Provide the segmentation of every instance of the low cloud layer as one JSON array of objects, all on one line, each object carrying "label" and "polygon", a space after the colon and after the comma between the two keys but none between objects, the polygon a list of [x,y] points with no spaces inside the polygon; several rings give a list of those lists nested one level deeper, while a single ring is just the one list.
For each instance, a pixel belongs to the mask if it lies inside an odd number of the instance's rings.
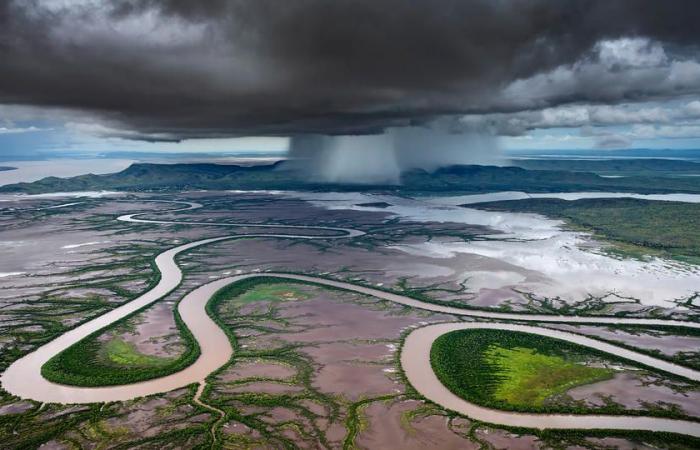
[{"label": "low cloud layer", "polygon": [[[378,133],[386,128],[428,123],[441,116],[467,117],[462,123],[491,123],[498,133],[511,134],[497,116],[550,114],[543,110],[574,104],[611,105],[697,96],[700,91],[699,32],[700,2],[693,0],[526,1],[402,0],[310,0],[283,2],[268,0],[216,0],[196,2],[183,0],[7,0],[0,3],[0,104],[42,111],[100,135],[134,139],[169,141],[197,137],[221,137],[241,135],[350,134]],[[597,109],[589,121],[627,119],[598,119],[606,110]]]}]

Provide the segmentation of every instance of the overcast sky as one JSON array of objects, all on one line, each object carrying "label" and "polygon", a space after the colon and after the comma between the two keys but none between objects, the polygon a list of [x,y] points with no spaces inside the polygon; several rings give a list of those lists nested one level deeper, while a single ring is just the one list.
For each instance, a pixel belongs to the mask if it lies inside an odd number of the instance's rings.
[{"label": "overcast sky", "polygon": [[[348,134],[377,133],[387,127],[440,124],[454,130],[498,135],[505,148],[700,148],[700,0],[561,1],[371,0],[0,0],[0,152],[142,150],[282,150],[288,136],[307,133]],[[234,139],[244,136],[270,136],[278,138]]]}]

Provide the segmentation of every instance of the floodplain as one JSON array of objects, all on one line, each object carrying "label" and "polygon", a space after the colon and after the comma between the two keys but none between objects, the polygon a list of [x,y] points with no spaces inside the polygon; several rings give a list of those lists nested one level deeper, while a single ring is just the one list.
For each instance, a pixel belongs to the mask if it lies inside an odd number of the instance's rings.
[{"label": "floodplain", "polygon": [[[222,288],[203,300],[210,317],[226,335],[232,349],[230,360],[196,384],[127,401],[44,403],[3,392],[0,419],[2,437],[11,448],[103,446],[109,448],[257,448],[374,448],[400,443],[403,448],[549,448],[660,445],[692,449],[695,438],[676,433],[599,429],[562,430],[515,427],[470,418],[425,396],[407,379],[401,359],[405,339],[415,331],[431,325],[480,320],[438,311],[444,307],[500,313],[545,314],[590,317],[591,323],[547,323],[546,328],[591,337],[689,367],[697,358],[698,329],[667,326],[596,324],[594,320],[609,317],[697,322],[696,293],[684,290],[697,268],[653,253],[648,260],[626,259],[599,251],[606,243],[583,231],[567,229],[561,222],[528,213],[512,213],[509,231],[487,211],[463,215],[461,206],[387,195],[277,192],[194,191],[171,195],[105,193],[86,197],[13,196],[2,203],[0,242],[12,258],[2,260],[2,370],[79,324],[86,323],[152,290],[161,281],[154,257],[180,244],[229,235],[233,237],[195,247],[174,257],[183,279],[171,292],[70,347],[42,368],[46,380],[81,388],[157,380],[195,363],[200,348],[178,313],[178,305],[193,289],[221,280]],[[510,373],[493,386],[487,401],[503,410],[523,410],[547,414],[560,411],[687,422],[697,421],[700,390],[696,381],[580,347],[565,353],[557,339],[515,334],[507,342],[481,348],[491,370]],[[560,258],[572,255],[577,262],[603,259],[605,264],[633,264],[622,276],[636,277],[638,267],[651,274],[660,295],[646,296],[614,289],[606,293],[593,283],[571,297],[551,295],[565,275],[483,248],[541,246],[543,239],[556,243]],[[334,233],[301,226],[358,229],[355,237],[324,239]],[[376,290],[377,295],[323,285],[324,279]],[[381,293],[403,296],[425,305],[417,308],[382,298]],[[541,235],[522,237],[514,217]],[[305,274],[320,282],[285,279],[284,274]],[[142,222],[123,222],[115,218],[139,212]],[[296,227],[270,237],[272,224]],[[554,379],[538,379],[537,368],[547,368]],[[202,205],[189,210],[171,201]],[[449,251],[417,251],[437,245]],[[257,276],[228,282],[230,278],[247,274]],[[573,239],[574,250],[560,243]],[[564,266],[575,274],[581,265]],[[291,237],[302,233],[315,239]]]}]

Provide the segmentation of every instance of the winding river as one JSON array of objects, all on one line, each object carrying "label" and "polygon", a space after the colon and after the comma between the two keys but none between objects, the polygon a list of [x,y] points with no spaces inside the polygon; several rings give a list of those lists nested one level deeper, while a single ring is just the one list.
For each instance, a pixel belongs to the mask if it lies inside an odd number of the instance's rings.
[{"label": "winding river", "polygon": [[[161,276],[156,286],[135,299],[105,314],[80,325],[14,362],[0,377],[1,386],[11,394],[36,401],[68,404],[122,401],[148,395],[166,392],[195,383],[199,383],[197,402],[209,374],[226,364],[234,352],[226,335],[205,311],[206,302],[220,289],[229,284],[252,277],[270,276],[311,282],[356,292],[415,308],[479,319],[531,322],[554,322],[602,324],[669,325],[700,329],[700,324],[673,320],[566,316],[487,312],[428,303],[393,293],[345,282],[311,276],[282,273],[249,273],[218,279],[192,290],[177,305],[183,321],[199,344],[202,353],[194,363],[181,371],[159,378],[133,384],[101,387],[81,387],[56,384],[42,377],[41,368],[49,359],[91,334],[157,301],[178,287],[183,277],[175,259],[178,254],[207,244],[244,237],[269,237],[291,239],[345,239],[361,236],[365,232],[347,228],[334,227],[212,222],[188,222],[168,220],[154,220],[138,217],[146,213],[121,215],[117,220],[134,223],[266,228],[290,230],[290,233],[266,233],[230,235],[199,240],[166,250],[154,259]],[[430,325],[414,330],[407,336],[401,351],[400,361],[408,381],[426,398],[446,408],[485,422],[531,428],[632,429],[673,432],[700,437],[700,422],[640,416],[537,414],[506,412],[478,406],[453,394],[439,382],[430,365],[430,350],[434,340],[445,333],[463,329],[485,328],[527,332],[564,340],[619,356],[694,381],[700,381],[700,372],[686,367],[573,333],[522,324],[487,322],[456,322]],[[333,231],[334,235],[316,235],[294,234],[293,230]],[[197,202],[167,202],[185,205],[171,212],[201,208]]]}]

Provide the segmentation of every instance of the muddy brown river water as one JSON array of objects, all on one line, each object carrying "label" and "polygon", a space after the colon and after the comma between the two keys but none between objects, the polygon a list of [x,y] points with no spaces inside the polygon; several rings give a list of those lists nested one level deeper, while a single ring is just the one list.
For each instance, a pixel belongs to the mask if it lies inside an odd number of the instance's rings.
[{"label": "muddy brown river water", "polygon": [[[178,372],[159,378],[133,384],[103,387],[81,387],[56,384],[42,377],[41,368],[49,359],[91,334],[162,298],[182,282],[182,273],[175,260],[178,254],[194,248],[220,241],[238,238],[242,235],[229,235],[192,242],[170,249],[158,255],[154,261],[162,276],[155,287],[132,301],[71,330],[16,361],[2,374],[0,381],[5,390],[20,397],[37,401],[68,404],[122,401],[153,394],[166,392],[199,382],[201,392],[207,376],[228,362],[233,353],[228,337],[206,313],[205,307],[210,298],[224,286],[250,277],[273,276],[311,282],[352,291],[415,308],[480,319],[601,324],[670,325],[700,329],[700,324],[673,320],[562,316],[490,312],[465,309],[423,302],[393,293],[345,282],[310,276],[269,272],[238,275],[217,280],[198,287],[186,295],[178,305],[178,312],[200,346],[201,354],[193,364]],[[435,375],[430,364],[430,349],[435,339],[450,331],[473,328],[486,328],[527,332],[564,340],[612,354],[695,381],[700,381],[700,372],[685,367],[577,334],[546,328],[508,323],[459,322],[438,324],[416,329],[408,335],[401,352],[401,364],[410,383],[426,398],[446,408],[486,422],[533,428],[620,429],[637,429],[681,433],[700,437],[700,423],[696,422],[650,417],[632,416],[538,414],[515,413],[490,409],[473,404],[455,395],[442,385]],[[360,237],[364,232],[345,228],[283,225],[263,225],[271,229],[316,230],[335,232],[333,236],[294,234],[252,234],[244,237],[274,237],[291,239],[334,239]],[[250,224],[162,221],[137,218],[138,214],[128,214],[117,219],[128,222],[214,226],[245,227]],[[185,209],[196,209],[202,205],[186,202]]]}]

